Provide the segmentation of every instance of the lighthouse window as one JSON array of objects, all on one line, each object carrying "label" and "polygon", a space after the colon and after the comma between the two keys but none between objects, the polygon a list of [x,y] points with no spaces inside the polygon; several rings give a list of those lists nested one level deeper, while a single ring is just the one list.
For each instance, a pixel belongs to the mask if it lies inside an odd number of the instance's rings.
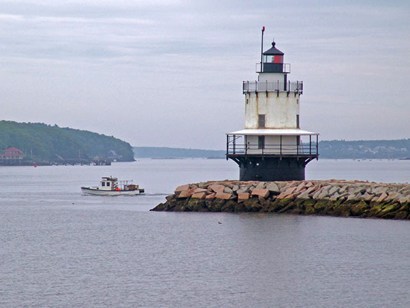
[{"label": "lighthouse window", "polygon": [[265,115],[259,115],[258,118],[258,127],[261,128],[265,128]]},{"label": "lighthouse window", "polygon": [[296,115],[296,127],[299,128],[300,128],[299,115]]},{"label": "lighthouse window", "polygon": [[274,57],[271,55],[267,55],[269,56],[265,56],[265,63],[268,62],[274,62]]}]

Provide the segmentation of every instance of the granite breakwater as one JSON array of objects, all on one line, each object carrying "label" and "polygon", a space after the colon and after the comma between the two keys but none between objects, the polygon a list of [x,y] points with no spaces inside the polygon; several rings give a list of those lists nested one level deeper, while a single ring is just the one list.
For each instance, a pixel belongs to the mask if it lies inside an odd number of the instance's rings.
[{"label": "granite breakwater", "polygon": [[322,215],[364,218],[368,217],[392,219],[410,219],[410,184],[378,183],[374,182],[337,180],[270,182],[246,181],[226,181],[212,181],[182,185],[176,188],[174,193],[166,197],[166,202],[157,205],[152,211],[187,211],[210,212],[266,212],[308,215]]}]

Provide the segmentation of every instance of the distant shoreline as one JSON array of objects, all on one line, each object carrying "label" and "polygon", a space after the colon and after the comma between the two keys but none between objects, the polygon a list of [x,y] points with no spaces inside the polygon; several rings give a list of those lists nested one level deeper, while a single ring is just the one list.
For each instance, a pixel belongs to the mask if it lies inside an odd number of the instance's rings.
[{"label": "distant shoreline", "polygon": [[[401,139],[399,140],[372,140],[350,141],[339,140],[329,141],[319,141],[319,159],[387,159],[410,160],[410,139]],[[199,149],[181,148],[159,147],[138,147],[134,146],[133,150],[136,158],[160,158],[164,159],[181,158],[201,158],[224,159],[226,154],[225,150],[213,150]]]},{"label": "distant shoreline", "polygon": [[[103,164],[81,163],[32,163],[28,162],[24,163],[4,164],[0,163],[0,167],[23,167],[32,166],[36,167],[41,166],[107,166],[111,163]],[[127,163],[138,162],[138,160],[225,160],[225,157],[135,157],[135,161],[112,162],[116,164]],[[345,160],[369,162],[372,161],[410,161],[410,158],[403,158],[391,159],[393,158],[385,159],[362,159],[340,158],[322,158],[319,160]]]}]

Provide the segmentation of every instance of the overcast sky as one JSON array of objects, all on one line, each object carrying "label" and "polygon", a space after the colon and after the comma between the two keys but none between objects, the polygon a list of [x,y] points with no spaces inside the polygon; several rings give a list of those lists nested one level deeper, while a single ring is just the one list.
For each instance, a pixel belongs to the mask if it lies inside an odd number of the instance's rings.
[{"label": "overcast sky", "polygon": [[265,51],[269,48],[273,37],[277,47],[285,53],[285,62],[291,63],[290,81],[304,80],[304,93],[301,98],[301,128],[320,133],[321,140],[395,139],[410,138],[410,1],[353,0],[349,1],[265,1],[211,0],[203,1],[155,0],[145,1],[117,0],[0,0],[0,119],[22,122],[37,122],[92,131],[120,138],[136,146],[160,146],[217,149],[225,149],[225,132],[242,129],[244,125],[244,98],[242,92],[242,80],[256,80],[255,64],[260,60],[260,30],[265,25]]}]

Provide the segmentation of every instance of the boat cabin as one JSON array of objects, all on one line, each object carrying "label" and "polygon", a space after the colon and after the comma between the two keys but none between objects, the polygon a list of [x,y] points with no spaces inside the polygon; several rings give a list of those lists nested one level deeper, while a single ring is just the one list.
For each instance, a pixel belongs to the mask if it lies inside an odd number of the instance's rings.
[{"label": "boat cabin", "polygon": [[99,189],[102,190],[117,190],[119,189],[118,184],[118,179],[113,177],[102,177]]}]

